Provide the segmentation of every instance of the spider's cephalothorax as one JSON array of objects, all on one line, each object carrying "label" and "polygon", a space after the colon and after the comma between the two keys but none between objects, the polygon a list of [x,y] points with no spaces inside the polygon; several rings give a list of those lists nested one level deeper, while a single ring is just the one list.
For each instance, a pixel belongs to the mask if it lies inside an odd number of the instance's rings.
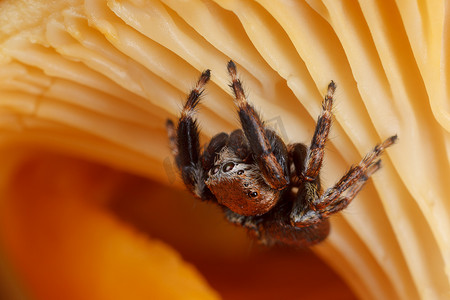
[{"label": "spider's cephalothorax", "polygon": [[259,170],[258,165],[254,162],[250,163],[246,162],[235,155],[232,148],[228,147],[224,147],[218,154],[217,159],[213,167],[209,170],[206,182],[207,186],[215,196],[219,204],[221,204],[229,208],[233,211],[244,216],[261,215],[269,211],[278,201],[281,191],[272,189],[264,180]]},{"label": "spider's cephalothorax", "polygon": [[329,229],[328,217],[344,209],[362,188],[370,176],[380,168],[381,164],[379,157],[385,149],[396,141],[397,136],[391,136],[365,156],[358,165],[352,167],[334,186],[323,191],[320,182],[319,174],[322,164],[325,144],[331,125],[333,95],[336,88],[334,82],[330,82],[310,147],[300,143],[286,145],[277,134],[265,126],[254,109],[247,101],[240,82],[237,76],[235,65],[231,60],[228,64],[228,70],[242,128],[229,134],[221,133],[214,136],[204,150],[200,152],[199,133],[195,116],[195,108],[199,102],[204,87],[210,77],[210,70],[203,72],[195,87],[191,91],[183,108],[176,128],[171,120],[166,121],[171,149],[186,186],[199,199],[214,201],[222,207],[228,220],[247,229],[264,244],[286,244],[303,247],[318,243],[328,235]]}]

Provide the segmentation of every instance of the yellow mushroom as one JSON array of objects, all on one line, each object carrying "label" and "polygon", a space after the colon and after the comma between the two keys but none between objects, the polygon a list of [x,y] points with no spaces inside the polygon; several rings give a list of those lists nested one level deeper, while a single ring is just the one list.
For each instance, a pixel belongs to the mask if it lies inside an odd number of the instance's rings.
[{"label": "yellow mushroom", "polygon": [[[400,141],[384,155],[383,166],[345,212],[332,219],[332,232],[326,241],[312,249],[338,273],[360,299],[443,299],[450,296],[450,133],[450,110],[448,98],[448,5],[443,1],[296,1],[292,0],[226,1],[123,1],[75,0],[71,1],[5,0],[0,3],[0,149],[2,160],[0,172],[0,236],[1,278],[7,294],[40,299],[189,299],[208,299],[276,294],[284,282],[255,282],[253,276],[285,270],[310,254],[263,249],[250,242],[242,231],[227,224],[214,206],[197,202],[184,192],[170,157],[164,124],[167,117],[174,118],[186,94],[202,70],[211,69],[213,75],[205,94],[199,119],[205,141],[217,132],[229,132],[238,125],[225,66],[230,58],[237,63],[250,100],[267,120],[278,126],[285,140],[309,143],[327,84],[333,79],[337,84],[335,117],[322,173],[324,187],[332,184],[375,144],[396,133]],[[321,285],[324,291],[351,296],[350,292],[325,269]],[[286,280],[293,283],[284,296],[315,286],[317,279],[304,282]],[[211,266],[226,261],[247,267],[228,274]],[[260,269],[252,256],[266,259],[265,269]],[[271,265],[267,262],[279,261],[284,256],[285,267]],[[237,289],[236,278],[248,283],[246,288]],[[300,267],[287,277],[301,276],[304,270]]]}]

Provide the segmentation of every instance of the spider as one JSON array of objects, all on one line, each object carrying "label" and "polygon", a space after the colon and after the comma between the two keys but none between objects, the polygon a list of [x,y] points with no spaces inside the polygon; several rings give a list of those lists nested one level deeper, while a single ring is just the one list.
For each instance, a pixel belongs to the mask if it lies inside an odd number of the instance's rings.
[{"label": "spider", "polygon": [[194,88],[190,92],[183,107],[176,127],[170,119],[166,123],[169,139],[169,144],[184,183],[189,191],[198,198],[215,202],[222,208],[227,219],[232,223],[244,227],[264,245],[285,244],[300,247],[307,247],[318,243],[326,238],[330,231],[329,217],[347,207],[352,200],[362,188],[370,176],[381,167],[380,155],[398,139],[396,135],[390,137],[378,145],[344,175],[333,187],[323,190],[319,175],[323,159],[325,146],[331,125],[333,98],[336,86],[332,80],[329,85],[309,148],[301,143],[285,144],[275,132],[266,126],[247,99],[237,75],[236,66],[233,61],[229,61],[227,67],[242,129],[238,129],[228,134],[223,132],[214,136],[202,150],[199,141],[199,131],[195,113],[205,86],[210,78],[210,70],[203,71]]}]

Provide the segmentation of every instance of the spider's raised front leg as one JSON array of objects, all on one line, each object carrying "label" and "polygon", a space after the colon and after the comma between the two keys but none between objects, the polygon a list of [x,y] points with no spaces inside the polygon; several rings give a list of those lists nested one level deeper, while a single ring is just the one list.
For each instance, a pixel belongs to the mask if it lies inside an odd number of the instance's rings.
[{"label": "spider's raised front leg", "polygon": [[240,81],[237,76],[236,67],[233,61],[229,61],[227,68],[232,80],[231,86],[234,92],[236,104],[239,110],[239,116],[243,130],[248,141],[252,152],[266,183],[272,188],[278,190],[284,189],[289,183],[289,171],[287,165],[287,151],[285,146],[279,137],[267,130],[252,106],[248,103]]},{"label": "spider's raised front leg", "polygon": [[327,140],[329,132],[331,127],[332,117],[333,96],[336,88],[336,86],[332,80],[328,87],[327,94],[322,104],[322,110],[321,114],[318,119],[315,131],[308,151],[306,156],[305,167],[304,171],[302,173],[303,180],[310,182],[314,182],[317,178],[319,174],[322,165],[324,153],[325,144]]},{"label": "spider's raised front leg", "polygon": [[197,122],[195,118],[195,109],[198,104],[205,85],[210,80],[210,70],[206,70],[201,75],[195,86],[190,92],[184,105],[179,119],[177,129],[171,120],[166,121],[166,126],[168,133],[170,146],[176,162],[177,166],[181,172],[182,178],[188,190],[198,197],[205,200],[213,197],[211,193],[205,185],[204,180],[206,175],[202,163],[200,151],[199,136],[199,132]]},{"label": "spider's raised front leg", "polygon": [[328,87],[327,94],[322,104],[322,111],[318,119],[314,134],[308,150],[304,144],[295,144],[290,146],[290,155],[294,164],[297,174],[301,182],[297,194],[297,198],[294,202],[290,217],[292,225],[299,227],[308,226],[308,224],[305,225],[305,214],[314,210],[314,201],[320,197],[321,189],[319,175],[323,160],[325,144],[331,127],[332,115],[333,97],[336,87],[332,80]]}]

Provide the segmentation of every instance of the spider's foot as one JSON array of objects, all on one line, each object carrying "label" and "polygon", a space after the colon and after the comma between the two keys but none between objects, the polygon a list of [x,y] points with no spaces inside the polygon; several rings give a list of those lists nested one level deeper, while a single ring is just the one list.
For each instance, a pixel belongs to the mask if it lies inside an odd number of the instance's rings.
[{"label": "spider's foot", "polygon": [[336,84],[332,80],[328,86],[327,94],[326,94],[322,107],[324,111],[331,111],[333,103],[333,98],[336,88]]},{"label": "spider's foot", "polygon": [[181,113],[181,119],[188,117],[192,117],[192,115],[196,107],[200,101],[202,93],[204,92],[204,87],[206,84],[210,79],[211,74],[209,69],[206,69],[201,75],[195,86],[190,92],[188,96],[188,98],[185,104]]},{"label": "spider's foot", "polygon": [[241,81],[238,79],[236,67],[235,63],[231,60],[230,60],[227,65],[227,69],[230,76],[232,80],[230,86],[232,89],[235,96],[235,99],[236,103],[240,109],[246,109],[244,108],[248,105],[247,103],[245,94],[242,85]]}]

